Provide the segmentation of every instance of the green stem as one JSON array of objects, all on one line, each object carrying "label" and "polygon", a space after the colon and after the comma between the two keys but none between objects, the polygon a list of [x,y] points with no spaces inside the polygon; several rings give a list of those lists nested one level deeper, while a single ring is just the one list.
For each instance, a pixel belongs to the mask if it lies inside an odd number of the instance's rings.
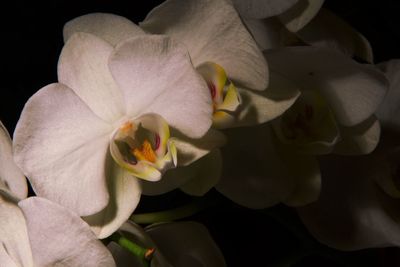
[{"label": "green stem", "polygon": [[152,256],[154,252],[154,248],[148,249],[144,248],[140,246],[123,236],[119,233],[118,232],[114,232],[110,237],[110,239],[118,244],[140,259],[145,267],[149,267]]},{"label": "green stem", "polygon": [[191,203],[184,205],[180,207],[164,211],[148,213],[138,214],[133,214],[129,219],[133,221],[138,224],[148,224],[160,222],[168,222],[177,220],[191,216],[197,213],[202,210],[208,206],[208,202],[204,199],[202,200],[194,201]]}]

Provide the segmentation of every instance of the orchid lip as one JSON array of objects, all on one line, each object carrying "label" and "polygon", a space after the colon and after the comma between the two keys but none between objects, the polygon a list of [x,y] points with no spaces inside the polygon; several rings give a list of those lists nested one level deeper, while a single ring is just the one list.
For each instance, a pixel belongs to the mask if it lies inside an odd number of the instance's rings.
[{"label": "orchid lip", "polygon": [[150,181],[156,181],[160,180],[163,173],[170,168],[176,167],[177,161],[176,149],[173,141],[170,137],[169,127],[166,121],[160,116],[156,114],[146,114],[134,119],[126,119],[115,131],[111,138],[110,149],[111,154],[116,163],[137,177]]},{"label": "orchid lip", "polygon": [[202,76],[206,82],[210,92],[212,100],[213,108],[213,126],[216,128],[226,127],[228,125],[232,124],[236,119],[239,108],[242,102],[238,89],[235,86],[228,78],[226,73],[223,67],[213,62],[205,62],[197,67],[197,70]]}]

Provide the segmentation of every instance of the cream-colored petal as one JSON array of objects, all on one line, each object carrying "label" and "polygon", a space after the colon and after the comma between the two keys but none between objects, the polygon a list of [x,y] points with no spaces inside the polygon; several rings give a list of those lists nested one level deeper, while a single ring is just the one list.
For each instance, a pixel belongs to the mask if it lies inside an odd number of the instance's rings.
[{"label": "cream-colored petal", "polygon": [[53,266],[68,267],[72,266],[81,267],[114,267],[116,266],[111,254],[101,242],[96,237],[85,222],[76,214],[63,207],[56,204],[46,199],[36,197],[32,197],[22,201],[18,204],[22,210],[25,217],[35,266]]},{"label": "cream-colored petal", "polygon": [[175,145],[177,150],[178,166],[186,166],[194,162],[207,154],[211,151],[216,148],[222,147],[226,143],[226,139],[225,135],[221,132],[210,128],[208,132],[204,136],[199,139],[191,139],[186,136],[181,134],[172,128],[173,141]]},{"label": "cream-colored petal", "polygon": [[288,44],[289,44],[297,39],[295,34],[287,30],[285,26],[281,23],[277,17],[273,17],[265,19],[242,19],[247,28],[250,32],[261,50],[272,49],[283,47]]},{"label": "cream-colored petal", "polygon": [[0,189],[8,191],[17,197],[22,199],[27,197],[28,191],[27,182],[25,177],[21,171],[14,162],[12,148],[12,141],[10,136],[7,130],[0,120]]},{"label": "cream-colored petal", "polygon": [[270,83],[267,89],[263,92],[259,92],[238,88],[242,101],[237,120],[233,126],[249,126],[263,123],[276,118],[286,111],[296,100],[299,97],[300,93],[298,86],[283,77],[279,74],[271,71]]},{"label": "cream-colored petal", "polygon": [[299,1],[297,0],[249,0],[245,1],[241,0],[233,0],[234,5],[237,10],[241,16],[248,18],[255,18],[259,19],[266,18],[278,15],[289,9],[291,7]]},{"label": "cream-colored petal", "polygon": [[371,66],[357,63],[344,55],[331,50],[318,47],[311,47],[303,46],[301,47],[290,47],[265,51],[265,55],[270,65],[271,71],[275,71],[286,77],[294,82],[305,90],[318,90],[328,103],[337,120],[341,125],[350,126],[360,123],[371,116],[376,110],[383,98],[388,88],[388,83],[386,77],[378,69]]},{"label": "cream-colored petal", "polygon": [[63,30],[64,42],[68,41],[74,33],[81,32],[89,33],[101,38],[109,43],[114,46],[122,41],[138,35],[145,34],[143,30],[138,26],[128,19],[118,15],[106,13],[92,13],[84,15],[75,18],[67,22],[64,26]]},{"label": "cream-colored petal", "polygon": [[289,31],[296,32],[302,28],[310,22],[319,11],[323,4],[325,0],[299,0],[295,5],[285,12],[277,16],[280,17],[279,18]]},{"label": "cream-colored petal", "polygon": [[341,140],[335,145],[334,153],[345,155],[356,155],[369,154],[375,149],[379,142],[380,138],[380,133],[381,131],[379,122],[374,115],[370,117],[370,118],[359,124],[351,127],[341,127],[340,130]]},{"label": "cream-colored petal", "polygon": [[16,127],[14,134],[14,158],[17,164],[29,179],[36,194],[65,206],[83,216],[95,213],[104,208],[108,202],[108,194],[106,186],[105,161],[112,127],[99,118],[68,88],[61,84],[52,84],[43,88],[30,98],[26,103]]},{"label": "cream-colored petal", "polygon": [[350,57],[354,56],[369,63],[373,63],[373,54],[371,46],[367,39],[363,36],[345,21],[333,13],[326,9],[322,8],[318,13],[314,19],[309,22],[306,26],[296,33],[297,36],[306,43],[315,46],[321,46],[336,50]]},{"label": "cream-colored petal", "polygon": [[19,266],[28,267],[33,267],[33,260],[31,248],[29,241],[28,232],[23,214],[17,205],[8,201],[1,201],[0,206],[0,263],[6,267],[15,267]]},{"label": "cream-colored petal", "polygon": [[264,90],[268,82],[268,69],[266,61],[262,57],[256,44],[249,33],[245,28],[231,2],[226,0],[207,0],[203,1],[189,0],[183,2],[178,0],[168,0],[152,10],[143,22],[139,24],[146,31],[159,34],[167,34],[180,42],[184,43],[188,50],[195,66],[209,61],[214,62],[222,66],[235,85],[242,86],[257,90]]},{"label": "cream-colored petal", "polygon": [[205,134],[211,125],[211,117],[212,109],[210,93],[205,82],[193,67],[185,47],[177,43],[168,37],[157,35],[145,35],[130,39],[120,44],[110,58],[109,66],[113,75],[123,92],[128,114],[132,116],[149,113],[155,113],[163,117],[169,125],[194,138],[198,138]]},{"label": "cream-colored petal", "polygon": [[123,223],[127,221],[137,206],[139,202],[141,194],[141,190],[139,182],[137,178],[132,176],[129,172],[123,169],[116,164],[109,154],[107,160],[107,185],[110,195],[110,200],[107,206],[102,210],[99,213],[83,218],[91,227],[93,231],[100,240],[107,237],[117,230]]},{"label": "cream-colored petal", "polygon": [[222,176],[215,188],[226,197],[239,204],[246,207],[260,209],[272,206],[288,198],[293,190],[295,184],[284,162],[278,153],[278,149],[275,144],[277,141],[269,124],[258,125],[260,126],[248,127],[243,127],[226,130],[228,141],[227,145],[221,149],[223,158],[223,169]]},{"label": "cream-colored petal", "polygon": [[58,78],[59,82],[71,88],[90,108],[96,115],[109,122],[114,122],[126,113],[122,94],[115,82],[108,68],[108,60],[114,49],[112,45],[99,37],[88,33],[78,32],[69,38],[62,50],[58,64]]}]

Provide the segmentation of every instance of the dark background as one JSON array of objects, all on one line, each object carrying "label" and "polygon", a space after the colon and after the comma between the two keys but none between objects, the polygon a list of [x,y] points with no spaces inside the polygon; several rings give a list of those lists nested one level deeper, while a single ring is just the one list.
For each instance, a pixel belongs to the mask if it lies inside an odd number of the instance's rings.
[{"label": "dark background", "polygon": [[[8,7],[2,6],[1,27],[1,42],[0,119],[12,134],[24,104],[32,94],[47,84],[57,81],[56,72],[57,60],[63,44],[62,29],[65,22],[77,16],[93,12],[107,12],[122,15],[137,23],[142,20],[151,9],[162,1],[122,1],[84,1],[77,2],[64,0],[47,3],[36,1],[28,2],[15,2]],[[371,249],[354,252],[339,252],[320,245],[310,236],[302,225],[294,211],[280,204],[268,210],[256,211],[237,206],[213,190],[207,195],[216,204],[190,218],[206,225],[225,256],[228,266],[283,266],[294,259],[298,266],[400,266],[399,256],[400,252],[397,248]],[[369,1],[327,0],[324,6],[343,18],[362,33],[370,42],[374,51],[376,63],[393,58],[400,58],[400,32],[398,28],[400,20],[400,1],[394,0]],[[190,199],[178,191],[174,191],[164,196],[156,197],[143,197],[137,212],[143,212],[173,207],[184,203]],[[303,258],[304,251],[311,249],[317,252]]]}]

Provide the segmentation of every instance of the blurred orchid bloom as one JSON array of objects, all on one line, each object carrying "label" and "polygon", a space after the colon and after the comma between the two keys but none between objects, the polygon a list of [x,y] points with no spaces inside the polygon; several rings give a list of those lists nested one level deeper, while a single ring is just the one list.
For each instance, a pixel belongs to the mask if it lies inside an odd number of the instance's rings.
[{"label": "blurred orchid bloom", "polygon": [[1,266],[7,267],[64,266],[94,266],[111,267],[115,266],[112,256],[92,232],[89,226],[76,215],[62,207],[42,198],[33,197],[26,199],[27,195],[27,183],[25,178],[14,162],[12,152],[12,145],[10,137],[4,125],[0,122],[0,199],[0,244],[0,258]]},{"label": "blurred orchid bloom", "polygon": [[167,170],[176,166],[179,161],[175,144],[179,138],[171,135],[172,129],[187,138],[199,138],[205,135],[211,126],[211,102],[207,86],[193,67],[185,48],[168,37],[160,35],[139,35],[114,45],[92,34],[84,32],[78,32],[69,37],[60,55],[58,66],[58,82],[44,87],[31,97],[24,108],[14,134],[14,149],[16,162],[28,177],[36,194],[58,203],[79,214],[90,224],[99,238],[107,237],[126,221],[137,205],[140,198],[141,188],[138,180],[158,181]]},{"label": "blurred orchid bloom", "polygon": [[[231,167],[226,169],[217,187],[220,192],[238,203],[251,208],[265,208],[281,202],[291,206],[301,206],[315,201],[319,196],[321,184],[321,176],[316,156],[332,153],[350,155],[359,155],[371,153],[378,144],[380,133],[380,125],[374,114],[387,91],[388,82],[384,74],[372,66],[359,64],[344,55],[327,49],[303,46],[305,47],[290,47],[266,51],[265,55],[269,60],[271,70],[282,74],[301,88],[301,94],[294,105],[281,116],[273,121],[257,128],[248,130],[244,133],[233,131],[227,136],[235,145],[227,146],[223,154],[225,163]],[[239,170],[238,162],[246,166],[246,170]]]},{"label": "blurred orchid bloom", "polygon": [[[134,223],[129,221],[120,228],[121,233],[129,239],[143,247],[155,249],[151,263],[151,267],[163,267],[172,266],[177,267],[196,266],[219,267],[226,266],[224,258],[218,247],[214,242],[207,229],[201,224],[194,222],[183,222],[161,223],[150,225],[143,229]],[[108,246],[116,261],[119,267],[143,266],[137,258],[112,241]]]}]

